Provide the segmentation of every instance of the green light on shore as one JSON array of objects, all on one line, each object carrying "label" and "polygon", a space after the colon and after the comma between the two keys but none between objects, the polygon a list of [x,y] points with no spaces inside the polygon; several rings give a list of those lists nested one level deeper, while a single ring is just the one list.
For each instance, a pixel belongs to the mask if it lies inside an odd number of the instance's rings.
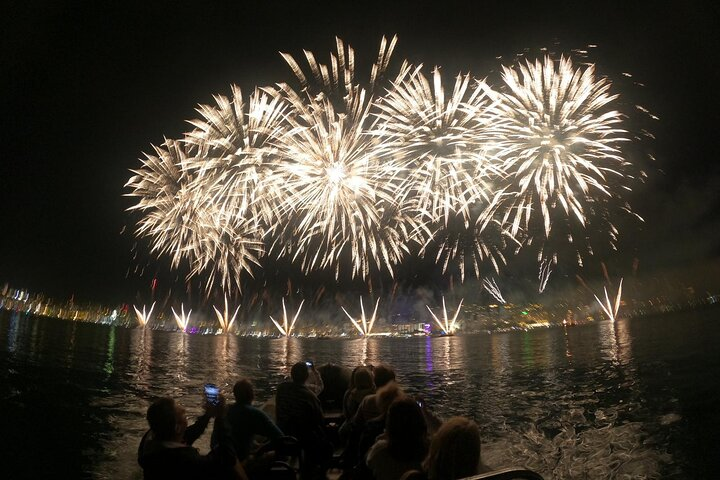
[{"label": "green light on shore", "polygon": [[528,311],[522,311],[522,313],[521,311],[522,315],[528,315]]}]

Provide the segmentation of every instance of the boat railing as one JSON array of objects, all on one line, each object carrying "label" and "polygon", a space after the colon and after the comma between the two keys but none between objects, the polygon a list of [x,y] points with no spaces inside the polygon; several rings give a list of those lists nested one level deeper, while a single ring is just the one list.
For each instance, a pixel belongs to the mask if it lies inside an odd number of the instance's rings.
[{"label": "boat railing", "polygon": [[465,478],[461,480],[544,480],[541,475],[533,471],[524,468],[514,467],[510,467],[508,468],[502,469]]}]

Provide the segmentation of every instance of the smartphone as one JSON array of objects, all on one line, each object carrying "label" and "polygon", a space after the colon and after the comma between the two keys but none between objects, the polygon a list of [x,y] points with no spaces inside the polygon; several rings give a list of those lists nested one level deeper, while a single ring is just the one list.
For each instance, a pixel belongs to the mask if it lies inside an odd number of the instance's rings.
[{"label": "smartphone", "polygon": [[211,383],[207,383],[209,384],[205,384],[204,389],[205,396],[208,404],[216,407],[219,403],[219,397],[220,391],[219,387]]}]

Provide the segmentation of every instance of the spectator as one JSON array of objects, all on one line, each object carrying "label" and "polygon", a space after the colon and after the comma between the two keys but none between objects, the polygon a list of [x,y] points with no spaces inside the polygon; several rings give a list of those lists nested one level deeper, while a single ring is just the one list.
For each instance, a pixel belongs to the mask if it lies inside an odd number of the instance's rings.
[{"label": "spectator", "polygon": [[[364,397],[359,406],[355,415],[352,420],[354,428],[360,429],[364,428],[364,425],[368,420],[379,417],[382,413],[378,405],[378,392]],[[395,381],[395,372],[391,367],[383,365],[378,365],[373,371],[375,385],[378,391],[387,384]]]},{"label": "spectator", "polygon": [[[159,399],[148,408],[147,418],[150,429],[142,438],[138,451],[138,461],[143,469],[144,479],[149,480],[163,479],[182,480],[209,479],[248,479],[241,465],[237,460],[230,439],[224,429],[224,402],[221,396],[221,404],[216,407],[205,406],[205,412],[192,426],[188,427],[185,408],[170,398]],[[192,445],[204,432],[212,416],[216,416],[215,427],[218,445],[206,455],[202,455]]]},{"label": "spectator", "polygon": [[282,436],[283,432],[277,427],[266,413],[252,405],[254,398],[254,391],[252,383],[246,379],[241,379],[233,386],[233,392],[235,399],[235,403],[229,407],[226,418],[228,423],[233,444],[237,456],[240,461],[245,460],[257,447],[254,440],[257,434],[269,440],[274,440]]},{"label": "spectator", "polygon": [[423,463],[423,469],[426,473],[429,480],[454,480],[472,476],[489,470],[481,462],[481,448],[479,428],[475,422],[463,417],[453,417],[442,424],[432,439],[427,457]]},{"label": "spectator", "polygon": [[374,444],[367,454],[367,464],[376,480],[397,480],[406,472],[419,469],[428,449],[427,428],[421,409],[413,399],[405,396],[395,400],[389,407],[386,416],[385,431]]},{"label": "spectator", "polygon": [[[305,384],[309,376],[309,368],[304,361],[294,364],[291,370],[291,380],[278,385],[276,396],[276,414],[277,424],[283,432],[296,438],[299,442],[305,454],[304,468],[311,469],[315,467],[323,468],[332,455],[332,446],[325,436],[323,411],[317,396],[307,388]],[[305,471],[303,476],[307,476],[313,472]]]},{"label": "spectator", "polygon": [[308,368],[308,378],[305,383],[305,386],[313,393],[318,396],[323,392],[325,387],[324,382],[322,376],[315,367],[314,362],[310,361],[306,361],[305,364]]},{"label": "spectator", "polygon": [[345,463],[354,466],[355,475],[361,478],[367,477],[369,473],[365,459],[367,453],[385,429],[386,419],[385,415],[392,403],[396,400],[405,396],[403,392],[393,380],[378,390],[376,394],[377,402],[377,407],[380,415],[364,423],[359,431],[355,432],[348,443],[346,450],[343,455]]},{"label": "spectator", "polygon": [[365,367],[356,367],[352,374],[349,388],[344,395],[343,408],[343,412],[346,419],[351,419],[357,411],[362,401],[366,396],[374,394],[376,389],[372,373]]},{"label": "spectator", "polygon": [[328,363],[316,368],[322,378],[324,385],[324,389],[318,396],[326,416],[329,411],[342,412],[343,398],[348,389],[351,378],[351,370],[343,366]]}]

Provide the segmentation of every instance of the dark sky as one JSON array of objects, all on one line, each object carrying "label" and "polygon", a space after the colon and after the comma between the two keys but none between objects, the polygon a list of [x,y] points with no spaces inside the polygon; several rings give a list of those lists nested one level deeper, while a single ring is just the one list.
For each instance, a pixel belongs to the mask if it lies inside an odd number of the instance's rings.
[{"label": "dark sky", "polygon": [[720,16],[716,2],[565,2],[560,6],[547,2],[476,1],[384,2],[170,1],[64,1],[5,2],[0,19],[0,252],[0,281],[58,297],[69,296],[110,301],[131,297],[144,279],[124,278],[131,261],[132,238],[119,232],[131,220],[124,211],[132,202],[122,196],[123,186],[142,154],[167,136],[175,139],[188,128],[184,121],[193,117],[196,103],[210,103],[212,93],[228,93],[231,82],[247,89],[288,79],[292,76],[277,51],[300,55],[303,48],[315,51],[324,60],[333,49],[336,34],[352,45],[360,57],[373,58],[382,35],[399,35],[395,58],[442,65],[445,72],[472,71],[482,77],[501,56],[560,43],[562,51],[597,44],[592,57],[601,71],[613,76],[627,71],[646,86],[631,94],[662,119],[651,126],[657,139],[652,147],[658,160],[647,184],[637,188],[634,204],[648,222],[634,233],[634,254],[657,268],[717,257],[720,253],[720,170],[717,155],[720,97]]}]

